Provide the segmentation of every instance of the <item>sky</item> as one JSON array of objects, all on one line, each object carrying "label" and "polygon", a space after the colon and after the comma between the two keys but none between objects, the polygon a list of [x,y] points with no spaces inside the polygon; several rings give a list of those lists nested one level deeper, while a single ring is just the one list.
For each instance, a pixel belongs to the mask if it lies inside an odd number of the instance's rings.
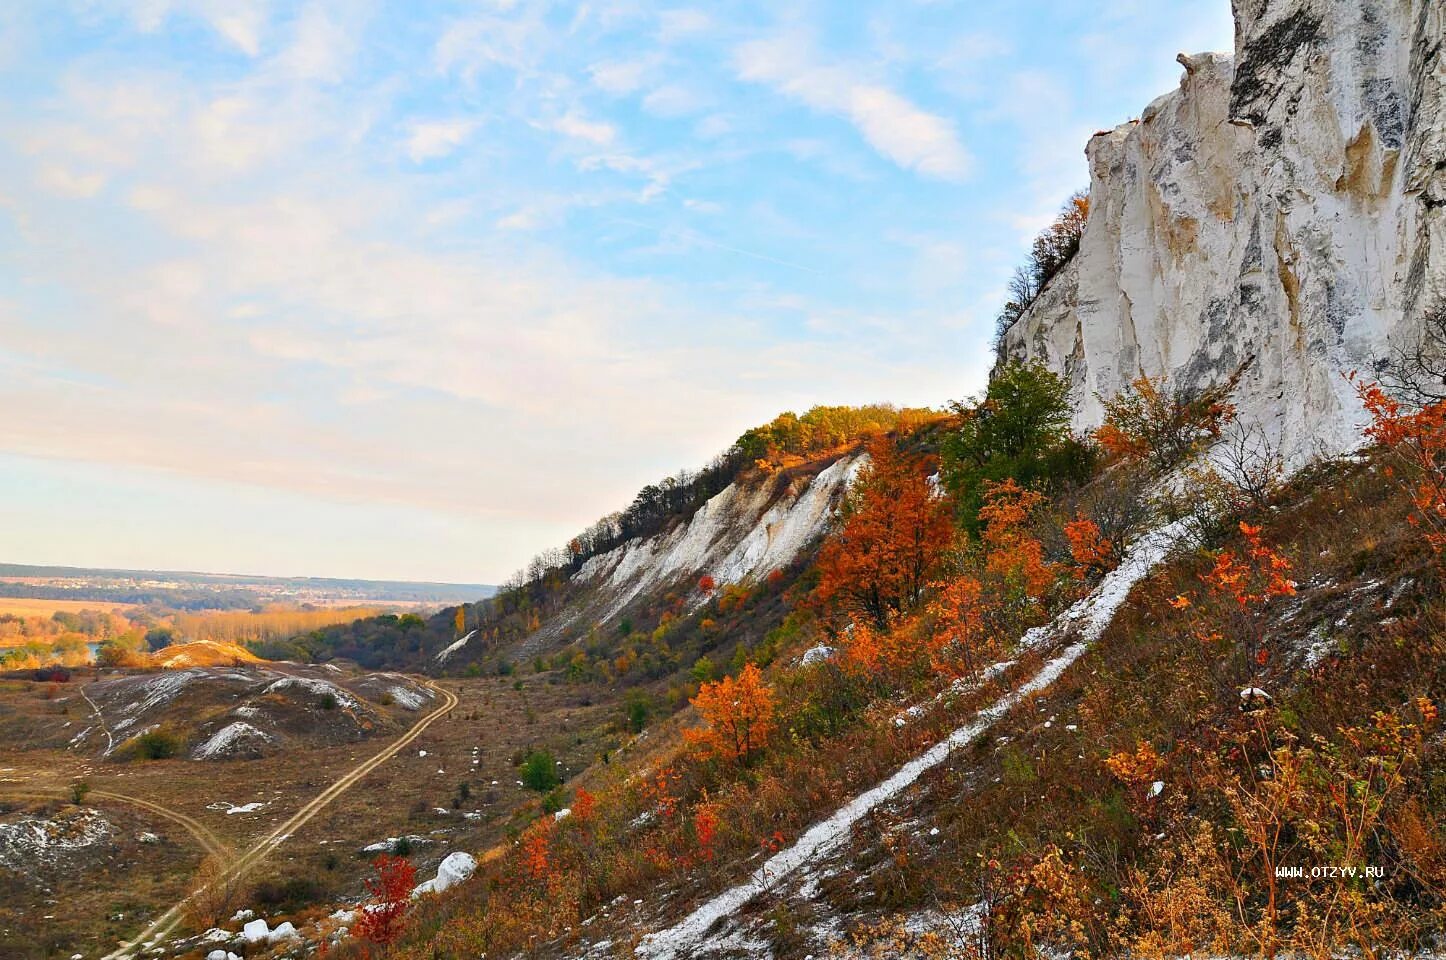
[{"label": "sky", "polygon": [[751,425],[816,404],[885,402],[935,406],[978,392],[987,376],[990,331],[1009,274],[1066,196],[1089,182],[1082,148],[1091,133],[1126,121],[1179,82],[1175,53],[1231,49],[1227,0],[935,0],[714,2],[693,6],[627,0],[428,2],[225,0],[18,0],[0,5],[0,561],[497,583],[532,556],[628,502],[642,484],[707,461]]}]

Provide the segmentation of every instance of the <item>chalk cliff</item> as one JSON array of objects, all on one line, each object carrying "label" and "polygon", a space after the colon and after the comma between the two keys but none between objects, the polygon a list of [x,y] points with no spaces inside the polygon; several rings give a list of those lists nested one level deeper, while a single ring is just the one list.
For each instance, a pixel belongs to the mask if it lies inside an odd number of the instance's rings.
[{"label": "chalk cliff", "polygon": [[1080,251],[1005,336],[1007,355],[1042,360],[1070,381],[1080,429],[1098,425],[1101,401],[1141,374],[1192,387],[1224,379],[1253,357],[1236,397],[1243,421],[1262,423],[1296,464],[1318,450],[1337,451],[1356,443],[1362,415],[1344,374],[1379,370],[1394,350],[1419,338],[1423,316],[1446,303],[1446,76],[1442,53],[1446,5],[1437,0],[1236,0],[1236,55],[1183,55],[1180,87],[1149,104],[1138,119],[1093,136],[1088,145],[1091,208]]}]

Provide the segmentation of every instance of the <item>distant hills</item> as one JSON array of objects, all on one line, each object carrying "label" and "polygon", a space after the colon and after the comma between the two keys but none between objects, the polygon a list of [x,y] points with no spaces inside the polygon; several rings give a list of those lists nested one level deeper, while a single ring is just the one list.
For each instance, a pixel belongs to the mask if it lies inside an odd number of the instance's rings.
[{"label": "distant hills", "polygon": [[0,563],[0,597],[27,597],[113,603],[161,604],[178,609],[242,609],[273,603],[330,605],[340,603],[452,604],[477,601],[494,595],[496,588],[490,585],[311,577],[281,577],[177,571],[115,569]]}]

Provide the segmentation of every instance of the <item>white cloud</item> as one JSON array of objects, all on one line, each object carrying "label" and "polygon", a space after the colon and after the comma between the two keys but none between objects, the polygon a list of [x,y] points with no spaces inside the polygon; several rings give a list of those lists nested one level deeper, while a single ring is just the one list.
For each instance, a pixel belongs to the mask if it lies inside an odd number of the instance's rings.
[{"label": "white cloud", "polygon": [[524,208],[502,217],[495,222],[498,229],[508,231],[528,231],[536,229],[540,222],[539,212],[534,208]]},{"label": "white cloud", "polygon": [[205,22],[222,37],[246,55],[254,58],[260,54],[261,36],[268,24],[268,3],[264,0],[139,0],[131,5],[131,18],[138,28],[145,32],[153,32],[160,29],[172,15],[198,18]]},{"label": "white cloud", "polygon": [[735,61],[740,79],[770,85],[785,95],[819,111],[841,116],[850,121],[874,149],[902,168],[944,180],[966,179],[973,164],[951,121],[923,110],[885,85],[860,79],[860,70],[850,66],[817,64],[808,46],[796,37],[783,36],[747,42],[736,50]]},{"label": "white cloud", "polygon": [[414,164],[447,156],[468,140],[477,123],[468,119],[452,119],[450,120],[422,121],[414,122],[411,126],[406,145],[407,154]]},{"label": "white cloud", "polygon": [[279,57],[279,64],[288,75],[298,79],[335,83],[342,79],[348,67],[356,45],[354,30],[360,26],[361,14],[342,6],[334,10],[314,1],[303,9],[296,21],[291,42]]},{"label": "white cloud", "polygon": [[569,137],[602,146],[611,145],[617,138],[617,130],[611,123],[590,120],[575,111],[570,111],[551,123],[552,129]]},{"label": "white cloud", "polygon": [[684,8],[663,11],[659,15],[659,39],[665,43],[671,43],[710,32],[714,27],[714,21],[709,14],[701,10]]},{"label": "white cloud", "polygon": [[721,114],[712,114],[700,120],[694,127],[694,132],[700,139],[711,140],[725,136],[733,131],[733,123],[731,119]]},{"label": "white cloud", "polygon": [[697,113],[705,107],[706,101],[700,94],[688,87],[678,84],[668,84],[654,90],[645,97],[642,103],[643,108],[652,115],[665,118],[675,118]]},{"label": "white cloud", "polygon": [[50,164],[42,167],[37,177],[37,182],[44,188],[62,196],[77,198],[87,198],[95,196],[104,187],[106,179],[103,175],[95,173],[77,173],[63,166]]},{"label": "white cloud", "polygon": [[521,72],[531,71],[552,39],[544,19],[547,4],[530,3],[523,5],[502,5],[497,14],[486,14],[453,22],[440,34],[432,54],[437,69],[444,73],[456,72],[469,81],[474,80],[482,68],[495,65]]},{"label": "white cloud", "polygon": [[593,85],[604,92],[615,95],[623,95],[635,92],[642,86],[646,77],[656,65],[649,58],[635,60],[609,61],[595,64],[588,71]]}]

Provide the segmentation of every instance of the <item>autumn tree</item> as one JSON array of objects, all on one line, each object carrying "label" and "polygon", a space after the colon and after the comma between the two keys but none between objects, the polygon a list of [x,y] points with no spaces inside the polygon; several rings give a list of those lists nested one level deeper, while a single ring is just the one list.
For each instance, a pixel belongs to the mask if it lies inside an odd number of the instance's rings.
[{"label": "autumn tree", "polygon": [[738,675],[702,685],[697,696],[691,701],[705,723],[703,729],[687,731],[687,739],[705,755],[719,758],[729,762],[745,762],[766,744],[774,728],[775,700],[772,689],[764,680],[758,667],[751,663],[746,665]]},{"label": "autumn tree", "polygon": [[1119,560],[1115,544],[1103,534],[1097,523],[1081,514],[1074,519],[1064,524],[1064,532],[1074,564],[1075,579],[1084,580],[1097,573],[1105,573],[1117,566]]},{"label": "autumn tree", "polygon": [[415,885],[416,868],[406,858],[383,854],[374,860],[372,865],[375,875],[364,882],[371,899],[362,906],[352,931],[356,937],[381,946],[387,946],[396,942],[404,931],[406,915]]},{"label": "autumn tree", "polygon": [[855,618],[865,618],[882,629],[897,615],[918,603],[951,542],[952,524],[948,502],[938,496],[926,478],[924,458],[903,453],[888,439],[880,439],[869,447],[871,462],[861,471],[842,512],[842,522],[822,547],[818,558],[819,581],[814,594],[815,602]]},{"label": "autumn tree", "polygon": [[1139,377],[1116,396],[1103,400],[1105,420],[1095,432],[1095,439],[1112,459],[1124,461],[1143,461],[1161,473],[1191,459],[1207,445],[1220,437],[1225,427],[1235,420],[1236,410],[1229,400],[1248,365],[1247,360],[1225,382],[1198,389],[1167,387],[1165,378]]},{"label": "autumn tree", "polygon": [[1361,381],[1356,383],[1357,392],[1372,420],[1365,434],[1384,448],[1393,461],[1387,468],[1387,475],[1405,485],[1414,508],[1408,522],[1423,531],[1427,541],[1438,554],[1446,550],[1446,400],[1436,400],[1416,409],[1390,396],[1380,385]]},{"label": "autumn tree", "polygon": [[208,929],[225,921],[237,907],[241,898],[241,884],[239,874],[228,869],[222,859],[216,854],[208,854],[201,862],[196,873],[191,893],[186,902],[187,917],[199,929]]},{"label": "autumn tree", "polygon": [[[1288,558],[1263,538],[1262,527],[1241,521],[1238,526],[1245,543],[1242,549],[1223,549],[1216,553],[1213,566],[1200,577],[1211,594],[1228,600],[1219,618],[1207,623],[1197,618],[1194,634],[1205,646],[1228,647],[1234,642],[1240,642],[1256,667],[1264,667],[1270,658],[1265,646],[1266,624],[1263,614],[1265,606],[1274,598],[1294,596],[1297,584],[1290,577],[1292,565]],[[1190,610],[1195,604],[1190,594],[1181,594],[1168,602],[1177,610]]]},{"label": "autumn tree", "polygon": [[1004,593],[1019,600],[1034,602],[1044,598],[1059,573],[1053,565],[1045,561],[1043,545],[1029,528],[1031,519],[1046,499],[1037,491],[1021,487],[1013,478],[999,483],[987,483],[984,492],[985,502],[977,517],[983,526],[982,540],[985,550],[984,571]]},{"label": "autumn tree", "polygon": [[947,676],[975,678],[987,654],[994,652],[996,633],[990,629],[986,613],[989,601],[979,580],[970,575],[960,575],[938,585],[929,605],[932,622],[927,636],[932,668]]}]

